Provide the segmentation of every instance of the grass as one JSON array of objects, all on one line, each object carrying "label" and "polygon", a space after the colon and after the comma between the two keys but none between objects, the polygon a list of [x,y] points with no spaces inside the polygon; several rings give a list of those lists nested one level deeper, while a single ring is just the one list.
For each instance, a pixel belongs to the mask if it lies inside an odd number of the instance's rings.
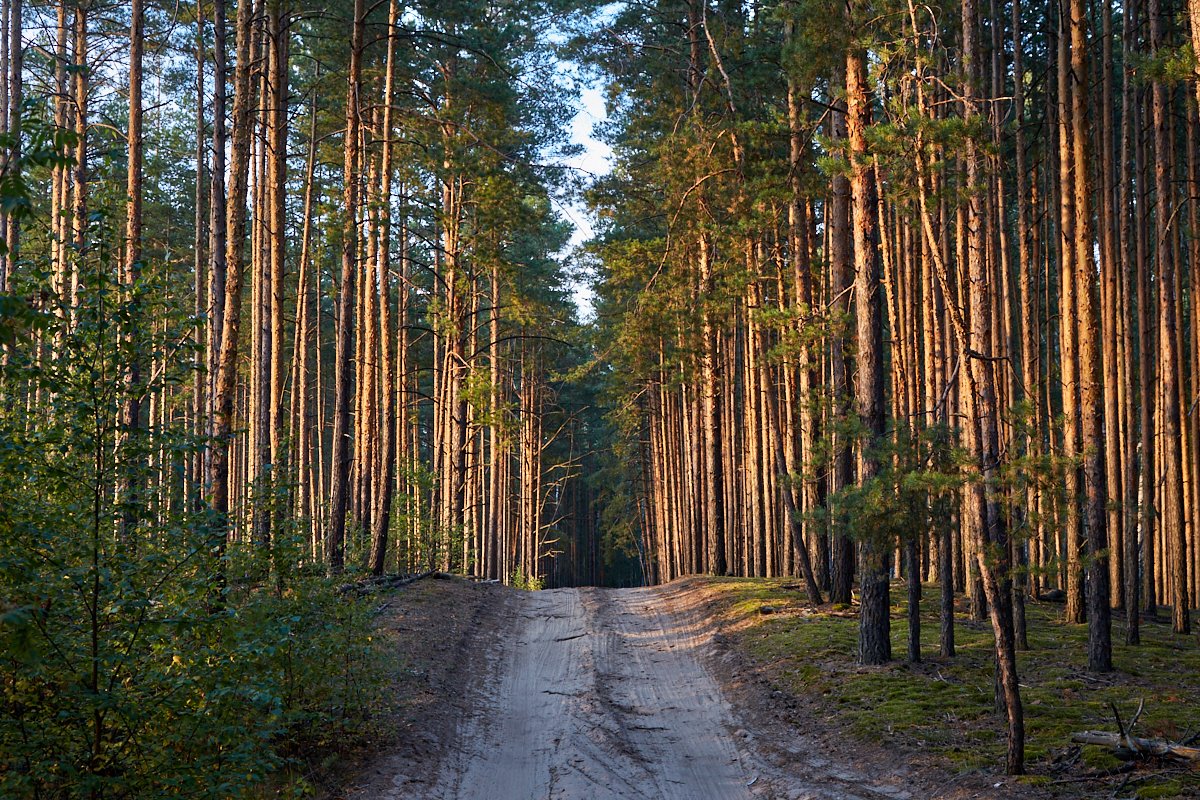
[{"label": "grass", "polygon": [[[1000,769],[1005,754],[1004,723],[995,710],[993,640],[990,625],[971,623],[961,608],[956,620],[957,657],[945,660],[938,656],[937,589],[928,585],[924,590],[921,634],[923,662],[911,665],[900,660],[881,667],[862,667],[855,663],[858,621],[852,609],[806,609],[802,590],[789,581],[764,579],[712,579],[710,586],[736,631],[732,636],[735,645],[762,667],[777,688],[809,702],[805,713],[822,713],[825,728],[843,730],[866,741],[884,741],[940,759],[952,770]],[[1071,746],[1070,733],[1088,729],[1117,730],[1109,704],[1114,702],[1128,721],[1141,697],[1147,702],[1137,733],[1179,741],[1200,729],[1200,650],[1194,637],[1173,636],[1169,624],[1144,623],[1140,647],[1123,645],[1124,627],[1114,623],[1114,673],[1093,676],[1086,671],[1086,625],[1062,624],[1060,604],[1030,602],[1027,610],[1030,650],[1019,654],[1019,672],[1025,713],[1028,784],[1060,787],[1076,796],[1082,784],[1054,784],[1057,780],[1121,765],[1104,748]],[[1125,784],[1123,797],[1174,797],[1200,793],[1200,774],[1169,770],[1160,775],[1139,773]],[[893,605],[892,652],[902,660],[908,648],[904,606]],[[903,603],[903,586],[893,588],[893,601]]]}]

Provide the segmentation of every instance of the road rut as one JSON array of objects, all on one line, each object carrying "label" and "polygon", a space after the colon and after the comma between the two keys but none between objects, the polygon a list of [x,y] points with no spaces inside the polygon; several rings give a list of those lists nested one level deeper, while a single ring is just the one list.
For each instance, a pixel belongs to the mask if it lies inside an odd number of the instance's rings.
[{"label": "road rut", "polygon": [[697,658],[698,638],[664,609],[655,589],[565,589],[527,593],[520,604],[515,639],[497,661],[487,692],[489,709],[465,725],[458,752],[445,762],[438,798],[653,798],[698,800],[749,798],[754,771],[743,763],[729,726],[729,713],[718,686]]},{"label": "road rut", "polygon": [[343,797],[353,800],[622,800],[910,800],[914,797],[985,797],[988,793],[965,794],[948,786],[917,786],[901,765],[891,762],[869,774],[853,765],[857,756],[843,748],[824,754],[803,734],[771,718],[770,702],[753,701],[736,715],[709,667],[716,667],[711,620],[685,589],[669,586],[637,589],[570,589],[492,594],[488,611],[475,619],[476,631],[455,650],[460,669],[469,671],[469,680],[446,685],[439,718],[455,730],[438,735],[436,720],[428,721],[429,748],[403,748],[381,756]]}]

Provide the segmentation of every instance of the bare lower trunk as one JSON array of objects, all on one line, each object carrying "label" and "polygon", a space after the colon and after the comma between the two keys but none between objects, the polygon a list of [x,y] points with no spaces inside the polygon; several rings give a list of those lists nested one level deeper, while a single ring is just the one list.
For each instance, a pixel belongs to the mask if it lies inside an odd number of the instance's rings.
[{"label": "bare lower trunk", "polygon": [[[1075,202],[1075,252],[1077,267],[1078,335],[1080,359],[1080,392],[1088,563],[1087,571],[1088,625],[1088,661],[1091,671],[1106,672],[1112,669],[1107,523],[1108,519],[1105,455],[1104,408],[1101,367],[1099,313],[1097,307],[1097,271],[1093,253],[1091,202],[1092,189],[1086,82],[1074,84],[1071,98],[1072,144]],[[1071,72],[1073,76],[1087,76],[1087,25],[1083,0],[1070,0]]]},{"label": "bare lower trunk", "polygon": [[355,276],[358,268],[359,248],[358,234],[359,156],[361,117],[360,106],[363,36],[365,22],[364,0],[355,0],[354,4],[346,108],[346,129],[344,142],[341,264],[335,351],[335,400],[332,440],[331,507],[326,547],[327,568],[332,575],[343,571],[347,511],[350,497],[350,467],[353,454],[350,438],[350,404],[354,377],[350,355],[354,328],[353,307]]},{"label": "bare lower trunk", "polygon": [[[875,238],[875,222],[873,173],[867,162],[866,129],[870,121],[868,90],[866,82],[866,53],[852,50],[847,56],[846,72],[848,144],[852,162],[851,185],[855,271],[854,295],[856,312],[857,378],[855,385],[855,408],[868,433],[861,445],[858,460],[859,482],[864,484],[874,479],[880,469],[878,449],[884,442],[884,397],[882,331],[878,244]],[[859,659],[863,664],[878,664],[891,660],[889,583],[891,542],[868,539],[861,544]]]}]

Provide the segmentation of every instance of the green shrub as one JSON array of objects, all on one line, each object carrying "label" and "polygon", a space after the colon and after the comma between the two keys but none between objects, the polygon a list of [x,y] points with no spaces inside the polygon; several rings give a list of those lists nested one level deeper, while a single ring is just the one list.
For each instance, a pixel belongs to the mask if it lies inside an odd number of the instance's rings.
[{"label": "green shrub", "polygon": [[[15,291],[0,302],[0,595],[0,798],[238,798],[272,787],[278,792],[301,792],[279,777],[281,768],[361,736],[382,694],[383,671],[371,635],[371,612],[365,601],[339,595],[332,582],[304,561],[307,546],[281,512],[269,547],[248,543],[246,514],[236,515],[229,549],[214,550],[214,526],[187,475],[205,443],[183,422],[130,431],[123,425],[126,365],[133,356],[165,366],[150,373],[146,392],[187,404],[188,394],[164,389],[190,384],[189,332],[194,320],[165,301],[123,304],[112,256],[100,244],[75,256],[80,279],[77,304],[70,307],[56,292],[47,267],[23,261]],[[139,313],[157,320],[137,339],[124,335]],[[253,498],[259,512],[288,494],[282,486],[277,495]]]},{"label": "green shrub", "polygon": [[544,587],[544,579],[533,577],[525,575],[522,568],[518,566],[514,571],[511,577],[511,584],[514,588],[531,591],[541,591]]}]

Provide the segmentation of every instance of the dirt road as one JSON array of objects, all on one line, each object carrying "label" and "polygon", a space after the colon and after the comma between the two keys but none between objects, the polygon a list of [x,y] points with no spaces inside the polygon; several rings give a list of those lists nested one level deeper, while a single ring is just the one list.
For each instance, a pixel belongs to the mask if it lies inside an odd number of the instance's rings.
[{"label": "dirt road", "polygon": [[755,777],[742,762],[728,726],[728,716],[719,689],[694,656],[695,639],[671,617],[664,615],[652,590],[567,590],[528,593],[521,605],[517,640],[505,655],[489,693],[493,704],[486,717],[473,721],[463,740],[464,750],[447,765],[450,796],[468,798],[726,798],[750,797],[747,785]]},{"label": "dirt road", "polygon": [[903,771],[891,764],[870,778],[851,766],[854,756],[822,757],[797,732],[765,719],[738,719],[706,664],[713,651],[703,612],[683,602],[677,587],[641,589],[571,589],[491,594],[494,603],[460,663],[474,676],[443,702],[441,719],[450,725],[435,768],[428,759],[403,751],[380,760],[348,796],[354,800],[657,800],[739,800],[743,798],[786,798],[792,800],[902,800],[943,795],[938,791],[911,790]]}]

